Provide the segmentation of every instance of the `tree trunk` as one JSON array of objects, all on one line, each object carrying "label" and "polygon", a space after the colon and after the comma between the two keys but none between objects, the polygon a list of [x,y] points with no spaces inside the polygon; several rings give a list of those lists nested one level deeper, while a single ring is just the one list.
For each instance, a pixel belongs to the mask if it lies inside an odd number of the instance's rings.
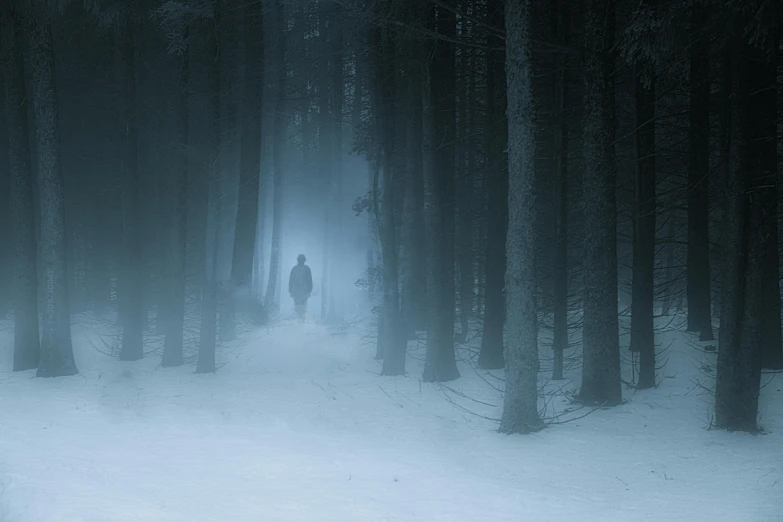
[{"label": "tree trunk", "polygon": [[[554,83],[554,92],[556,123],[554,133],[555,175],[557,180],[555,188],[556,238],[555,236],[553,307],[553,349],[554,361],[552,379],[557,380],[563,379],[564,352],[568,347],[568,207],[568,118],[565,112],[569,80],[567,59],[561,57]],[[560,2],[555,22],[555,34],[558,42],[564,46],[568,44],[568,20],[565,3]]]},{"label": "tree trunk", "polygon": [[214,17],[210,21],[208,39],[208,54],[210,58],[210,78],[211,82],[209,122],[212,154],[206,187],[208,192],[206,200],[207,206],[206,212],[207,228],[205,247],[205,274],[202,291],[201,308],[201,324],[196,373],[212,373],[216,371],[216,356],[218,301],[218,277],[220,226],[223,213],[221,171],[219,158],[221,147],[221,61],[220,43],[221,31],[221,0],[213,0]]},{"label": "tree trunk", "polygon": [[[468,128],[469,112],[473,110],[472,104],[468,99],[468,76],[473,77],[473,70],[469,68],[468,58],[470,53],[467,49],[462,49],[460,55],[460,67],[463,71],[460,75],[459,98],[460,98],[459,111],[460,124],[458,173],[456,173],[458,181],[457,188],[457,216],[456,239],[458,267],[460,333],[458,337],[458,342],[463,343],[467,340],[470,319],[472,315],[474,296],[473,245],[473,208],[472,204],[473,196],[474,174],[467,166]],[[469,40],[471,36],[470,26],[466,27],[468,22],[463,18],[461,22],[462,37]]]},{"label": "tree trunk", "polygon": [[[456,82],[455,59],[455,45],[447,40],[456,38],[456,17],[451,10],[443,8],[432,8],[437,10],[436,32],[445,38],[432,43],[434,48],[428,63],[426,86],[429,90],[424,110],[431,113],[425,122],[429,152],[432,156],[429,175],[429,190],[425,190],[425,198],[429,195],[429,204],[425,206],[427,217],[432,220],[431,228],[426,231],[430,248],[429,262],[432,268],[428,275],[430,319],[427,331],[427,352],[422,380],[426,382],[446,382],[460,377],[456,363],[454,340],[455,294],[454,282],[455,176],[455,90]],[[435,11],[428,15],[434,19]]]},{"label": "tree trunk", "polygon": [[762,142],[769,119],[776,117],[763,103],[765,99],[764,93],[770,86],[766,83],[764,49],[755,49],[753,45],[741,43],[731,50],[731,77],[735,85],[731,119],[731,144],[735,161],[727,181],[728,202],[726,206],[724,242],[734,255],[727,256],[722,286],[719,350],[715,394],[715,423],[718,428],[756,432],[762,361],[762,330],[764,298],[764,249],[769,246],[767,230],[763,220],[773,217],[765,214],[765,193],[771,190],[764,187],[765,163]]},{"label": "tree trunk", "polygon": [[41,354],[36,376],[52,377],[78,374],[72,349],[69,302],[67,292],[66,265],[66,234],[64,218],[64,204],[60,149],[59,120],[54,73],[54,54],[50,21],[45,18],[34,19],[29,34],[29,62],[32,70],[33,96],[37,134],[38,184],[39,196],[40,248],[44,295],[42,322]]},{"label": "tree trunk", "polygon": [[275,25],[280,39],[277,45],[277,61],[278,75],[276,85],[276,108],[274,112],[272,158],[273,166],[272,237],[269,276],[264,304],[267,313],[280,311],[280,297],[277,292],[280,276],[282,240],[283,169],[283,150],[285,146],[286,138],[285,134],[286,130],[285,110],[287,93],[286,92],[286,48],[284,3],[280,0],[275,0]]},{"label": "tree trunk", "polygon": [[636,174],[635,178],[633,263],[630,350],[639,354],[639,380],[636,386],[640,389],[656,387],[655,372],[654,295],[655,242],[656,224],[656,153],[655,72],[653,64],[642,63],[635,66],[634,83],[636,106]]},{"label": "tree trunk", "polygon": [[538,412],[538,336],[536,298],[536,275],[535,271],[537,210],[534,190],[535,178],[535,138],[533,89],[531,0],[506,0],[506,57],[508,116],[509,220],[506,246],[508,263],[506,274],[506,308],[509,320],[507,326],[508,340],[506,346],[506,382],[503,411],[499,430],[504,433],[528,433],[542,427]]},{"label": "tree trunk", "polygon": [[583,372],[579,398],[583,403],[613,406],[622,403],[619,349],[617,279],[617,217],[615,193],[616,188],[614,89],[613,74],[615,63],[614,56],[615,0],[588,0],[585,15],[584,112],[584,157],[583,192],[585,204],[583,221],[585,232],[583,256],[584,260]]},{"label": "tree trunk", "polygon": [[[711,320],[711,286],[709,250],[709,156],[710,121],[709,107],[710,93],[709,62],[707,43],[703,38],[693,44],[690,59],[689,151],[688,162],[688,198],[687,281],[687,327],[689,331],[699,332],[701,341],[714,341]],[[706,18],[706,8],[695,8],[694,18],[691,26],[699,32]]]},{"label": "tree trunk", "polygon": [[235,285],[248,292],[252,279],[253,262],[259,218],[259,205],[263,101],[264,69],[263,11],[260,4],[244,7],[244,52],[245,68],[242,107],[242,126],[240,158],[240,190],[232,262],[232,279]]},{"label": "tree trunk", "polygon": [[[505,54],[502,50],[489,51],[487,80],[488,112],[487,147],[489,154],[486,187],[486,251],[484,263],[485,278],[483,328],[482,340],[478,363],[481,368],[490,369],[499,369],[504,367],[504,334],[505,312],[504,280],[507,262],[506,255],[506,238],[508,223],[508,175],[506,154],[504,150],[508,142],[508,127],[505,120],[506,110],[506,85]],[[494,27],[505,27],[504,10],[500,1],[496,1],[489,9],[494,10]],[[490,36],[491,47],[501,46],[501,41],[498,37]]]},{"label": "tree trunk", "polygon": [[332,220],[334,213],[333,205],[334,201],[333,166],[331,139],[329,86],[330,82],[329,64],[332,53],[328,36],[327,17],[325,13],[319,13],[319,26],[320,54],[318,62],[318,150],[319,157],[318,166],[319,180],[322,184],[323,220],[322,224],[323,228],[322,234],[323,244],[321,286],[321,305],[320,314],[321,320],[326,320],[331,289],[329,285],[330,281],[330,258],[332,254]]},{"label": "tree trunk", "polygon": [[18,18],[12,16],[3,21],[0,26],[7,35],[5,52],[0,55],[5,65],[4,70],[5,98],[10,184],[10,206],[14,252],[14,347],[13,370],[20,371],[36,368],[39,363],[40,352],[35,214],[32,172],[30,164],[30,150],[24,63],[23,38]]},{"label": "tree trunk", "polygon": [[[391,32],[387,30],[377,29],[375,38],[379,56],[375,64],[376,72],[376,114],[375,133],[382,148],[376,152],[381,162],[383,172],[380,199],[379,231],[383,260],[382,268],[383,304],[381,311],[383,361],[381,375],[404,375],[407,341],[402,325],[400,308],[396,230],[395,223],[395,193],[394,156],[396,117],[394,106],[396,84],[394,60],[394,44]],[[375,197],[378,202],[376,186]]]},{"label": "tree trunk", "polygon": [[[179,89],[178,93],[176,121],[177,143],[177,155],[176,173],[171,193],[174,206],[170,230],[170,252],[168,257],[169,269],[168,296],[163,354],[161,365],[166,367],[183,365],[183,339],[185,315],[187,230],[188,205],[187,198],[189,180],[188,175],[189,115],[189,98],[190,82],[189,47],[185,47],[178,58],[177,71]],[[186,30],[185,39],[189,35]]]},{"label": "tree trunk", "polygon": [[134,33],[135,29],[130,21],[120,38],[120,51],[123,98],[123,112],[125,152],[123,175],[125,182],[123,197],[123,229],[125,266],[122,276],[126,279],[122,287],[125,313],[122,322],[122,342],[119,356],[120,360],[130,361],[142,359],[144,342],[143,337],[146,312],[143,301],[144,275],[142,252],[141,182],[138,161],[138,127],[136,72],[136,41]]}]

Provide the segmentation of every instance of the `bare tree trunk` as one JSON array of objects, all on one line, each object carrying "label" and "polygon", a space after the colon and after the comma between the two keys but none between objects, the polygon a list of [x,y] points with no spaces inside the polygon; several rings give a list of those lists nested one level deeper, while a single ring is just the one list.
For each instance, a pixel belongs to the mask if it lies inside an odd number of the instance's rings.
[{"label": "bare tree trunk", "polygon": [[615,135],[614,92],[613,72],[614,63],[615,0],[588,0],[585,13],[584,114],[584,158],[583,191],[585,204],[584,215],[585,238],[584,243],[584,282],[583,371],[579,399],[585,403],[612,406],[622,403],[619,347],[617,278],[616,167],[614,147]]},{"label": "bare tree trunk", "polygon": [[280,40],[277,46],[277,57],[276,64],[278,72],[276,85],[277,89],[273,128],[274,133],[272,150],[273,176],[272,242],[271,247],[269,276],[264,304],[267,312],[276,312],[280,310],[280,296],[278,292],[278,285],[281,278],[282,222],[283,187],[283,151],[286,139],[286,127],[285,110],[287,93],[286,92],[286,48],[284,3],[280,0],[275,0],[275,26],[278,32]]},{"label": "bare tree trunk", "polygon": [[264,54],[263,11],[260,4],[244,6],[244,56],[245,66],[242,107],[242,127],[240,159],[240,189],[232,264],[232,279],[235,285],[243,289],[249,289],[252,279],[253,260],[256,246],[257,228],[259,224],[259,207],[263,98],[264,74]]},{"label": "bare tree trunk", "polygon": [[[169,269],[168,295],[163,353],[161,365],[166,367],[183,365],[183,341],[185,314],[186,270],[188,200],[187,196],[189,180],[188,175],[189,115],[190,73],[189,56],[189,47],[185,47],[178,58],[177,71],[179,91],[176,110],[177,154],[176,174],[171,192],[174,206],[170,230],[170,252],[168,257]],[[188,34],[186,29],[185,38]]]},{"label": "bare tree trunk", "polygon": [[[710,89],[709,64],[707,44],[703,38],[693,44],[690,60],[689,154],[688,167],[688,230],[687,253],[687,327],[689,331],[699,332],[701,341],[714,341],[711,320],[711,286],[709,250],[709,140],[710,128],[709,109]],[[696,7],[692,26],[698,31],[706,18],[706,7]]]},{"label": "bare tree trunk", "polygon": [[[431,229],[427,230],[428,244],[432,245],[429,258],[431,270],[428,276],[430,319],[427,331],[427,355],[422,379],[426,382],[445,382],[459,378],[456,362],[454,336],[455,303],[454,246],[455,217],[454,213],[455,195],[455,94],[456,79],[455,62],[455,46],[447,40],[456,38],[456,17],[453,11],[443,8],[432,8],[437,9],[436,31],[446,38],[433,42],[433,53],[428,62],[428,77],[425,83],[429,91],[425,109],[430,111],[430,118],[425,122],[431,154],[434,160],[429,173],[430,183],[429,190],[425,190],[426,212],[433,222]],[[435,12],[428,14],[434,19]]]},{"label": "bare tree trunk", "polygon": [[537,207],[534,189],[535,179],[535,145],[533,88],[531,0],[506,0],[506,60],[508,111],[509,219],[506,247],[508,263],[506,274],[506,308],[508,313],[504,405],[499,430],[504,433],[528,433],[542,427],[538,411],[538,335],[536,297],[536,275],[535,271]]},{"label": "bare tree trunk", "polygon": [[59,120],[54,73],[54,54],[50,21],[45,18],[33,19],[29,34],[29,62],[31,67],[33,86],[33,100],[37,133],[37,143],[39,206],[41,267],[43,275],[44,302],[42,320],[41,354],[36,376],[51,377],[73,375],[78,373],[73,354],[71,335],[69,302],[67,292],[66,267],[66,241],[64,215],[64,204],[60,149]]},{"label": "bare tree trunk", "polygon": [[222,0],[212,0],[214,17],[209,21],[208,54],[211,60],[210,78],[211,82],[209,123],[212,153],[207,185],[206,211],[207,229],[205,245],[205,274],[202,291],[201,308],[201,323],[196,373],[214,373],[216,368],[217,323],[218,307],[218,274],[220,229],[223,204],[222,200],[221,165],[219,159],[221,148],[221,92],[222,86],[220,44]]},{"label": "bare tree trunk", "polygon": [[630,338],[630,351],[639,353],[639,379],[637,386],[640,390],[656,386],[655,370],[654,299],[655,240],[656,224],[656,142],[655,138],[656,122],[655,104],[656,100],[655,81],[655,71],[653,63],[643,63],[635,65],[634,82],[636,105],[636,173],[634,207],[635,211],[634,226],[631,327]]},{"label": "bare tree trunk", "polygon": [[[555,244],[553,308],[553,349],[554,361],[552,379],[557,380],[563,379],[564,352],[568,347],[568,279],[569,274],[568,259],[568,121],[565,112],[569,78],[566,58],[560,58],[554,84],[554,93],[556,121],[557,126],[554,132],[555,174],[557,181],[555,188],[556,235]],[[555,23],[555,34],[558,42],[565,46],[568,42],[568,27],[569,22],[565,2],[559,2]]]},{"label": "bare tree trunk", "polygon": [[715,396],[715,423],[718,428],[756,432],[759,390],[761,378],[762,354],[761,342],[762,338],[761,322],[763,303],[764,267],[763,254],[765,230],[763,226],[763,206],[757,196],[763,194],[763,159],[751,156],[759,147],[752,142],[765,130],[763,125],[757,126],[757,122],[764,122],[767,116],[774,118],[774,114],[760,104],[764,97],[757,95],[770,86],[765,85],[760,89],[764,77],[751,61],[760,53],[749,45],[735,42],[731,54],[731,82],[735,84],[731,118],[731,145],[736,163],[732,166],[727,183],[726,227],[723,241],[733,254],[726,257],[722,289],[719,347]]},{"label": "bare tree trunk", "polygon": [[7,35],[5,52],[0,53],[0,57],[5,65],[4,70],[5,99],[10,183],[10,206],[14,252],[14,280],[13,284],[14,306],[14,348],[13,371],[20,371],[36,368],[39,363],[40,352],[35,214],[32,171],[30,164],[30,152],[24,62],[24,45],[19,19],[11,15],[4,19],[0,18],[0,27]]},{"label": "bare tree trunk", "polygon": [[[508,142],[508,127],[505,120],[506,108],[506,86],[505,53],[497,50],[488,52],[487,96],[488,100],[488,126],[487,130],[488,168],[486,187],[486,222],[486,251],[484,263],[485,284],[484,293],[484,308],[482,341],[478,364],[481,368],[495,369],[504,368],[504,327],[506,314],[505,309],[504,280],[507,265],[506,252],[506,238],[508,223],[508,168],[504,150]],[[500,0],[496,0],[487,6],[494,15],[494,26],[505,27],[504,9]],[[500,39],[494,36],[490,36],[491,47],[500,46]]]},{"label": "bare tree trunk", "polygon": [[125,136],[125,157],[123,173],[125,184],[123,195],[123,229],[125,266],[122,276],[126,279],[121,288],[125,292],[119,297],[125,301],[125,314],[122,321],[122,344],[119,356],[120,360],[131,361],[141,359],[143,355],[144,340],[143,336],[146,312],[143,301],[144,271],[142,255],[141,180],[138,161],[138,123],[136,73],[136,47],[135,28],[131,21],[119,38],[124,111],[123,116]]},{"label": "bare tree trunk", "polygon": [[[382,166],[382,182],[380,198],[379,232],[383,258],[382,271],[383,293],[383,305],[381,311],[382,333],[379,328],[383,357],[382,375],[404,375],[407,341],[402,325],[400,310],[399,279],[395,217],[395,194],[394,155],[396,116],[394,110],[396,82],[393,57],[395,56],[393,36],[389,30],[375,29],[375,44],[378,48],[376,63],[376,113],[375,134],[378,138],[382,149],[376,151]],[[375,198],[378,203],[377,186],[375,186]]]}]

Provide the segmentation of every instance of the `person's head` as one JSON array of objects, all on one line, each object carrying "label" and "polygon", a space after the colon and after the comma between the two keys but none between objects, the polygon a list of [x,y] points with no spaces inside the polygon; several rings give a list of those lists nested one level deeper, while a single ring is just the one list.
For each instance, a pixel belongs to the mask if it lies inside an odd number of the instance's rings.
[{"label": "person's head", "polygon": [[299,265],[303,265],[305,263],[306,259],[306,258],[303,254],[299,254],[297,258],[297,261]]}]

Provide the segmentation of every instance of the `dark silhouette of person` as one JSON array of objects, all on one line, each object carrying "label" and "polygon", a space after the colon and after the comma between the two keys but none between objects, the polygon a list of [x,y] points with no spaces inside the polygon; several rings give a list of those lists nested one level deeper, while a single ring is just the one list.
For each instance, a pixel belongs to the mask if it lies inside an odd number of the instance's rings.
[{"label": "dark silhouette of person", "polygon": [[312,292],[313,287],[312,278],[310,267],[305,264],[306,259],[304,255],[300,254],[297,258],[298,264],[292,268],[289,278],[289,293],[294,301],[296,314],[299,321],[304,321],[308,299]]}]

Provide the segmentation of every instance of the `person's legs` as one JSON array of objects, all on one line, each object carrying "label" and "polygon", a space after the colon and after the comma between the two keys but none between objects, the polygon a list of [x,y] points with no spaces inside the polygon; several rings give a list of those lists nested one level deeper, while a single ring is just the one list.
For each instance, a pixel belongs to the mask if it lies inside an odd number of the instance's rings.
[{"label": "person's legs", "polygon": [[295,310],[297,318],[299,322],[304,322],[306,313],[306,306],[307,300],[305,299],[299,298],[295,300]]}]

